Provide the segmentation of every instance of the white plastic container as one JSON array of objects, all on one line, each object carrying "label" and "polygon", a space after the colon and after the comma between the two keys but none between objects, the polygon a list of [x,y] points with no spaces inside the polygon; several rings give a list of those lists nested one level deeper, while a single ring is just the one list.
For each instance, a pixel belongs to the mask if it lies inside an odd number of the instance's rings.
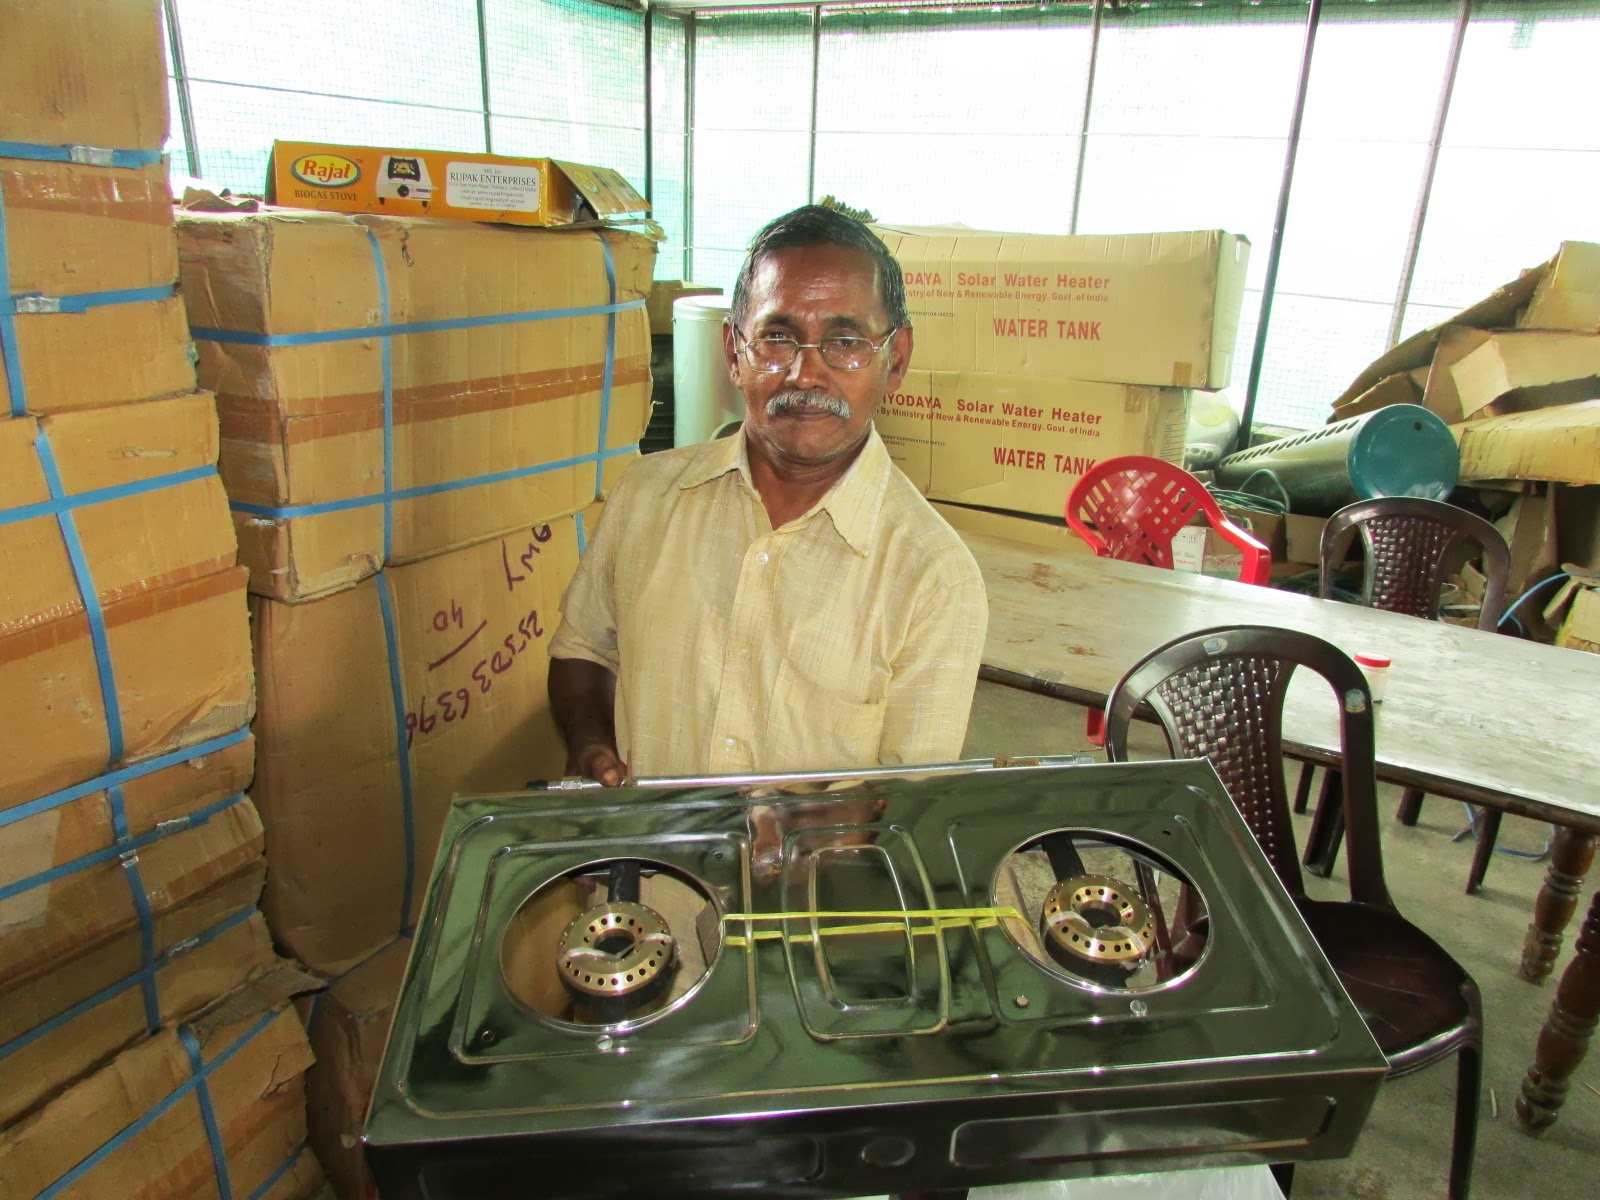
[{"label": "white plastic container", "polygon": [[1377,704],[1383,701],[1386,689],[1387,676],[1393,661],[1389,656],[1379,654],[1362,652],[1354,655],[1354,660],[1361,668],[1368,682],[1372,703]]},{"label": "white plastic container", "polygon": [[722,329],[729,312],[728,298],[719,294],[680,297],[673,302],[674,445],[679,447],[709,441],[730,421],[742,420],[745,410],[744,396],[730,382],[723,350]]}]

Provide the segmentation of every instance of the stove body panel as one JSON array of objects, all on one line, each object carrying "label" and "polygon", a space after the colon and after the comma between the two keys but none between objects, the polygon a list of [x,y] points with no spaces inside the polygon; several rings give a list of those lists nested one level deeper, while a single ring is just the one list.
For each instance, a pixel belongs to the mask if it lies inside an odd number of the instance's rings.
[{"label": "stove body panel", "polygon": [[[522,794],[459,800],[447,824],[364,1137],[385,1199],[760,1195],[798,1200],[1180,1167],[1333,1157],[1349,1152],[1387,1065],[1208,764],[1193,762],[983,770],[965,775],[861,782],[822,794],[784,795],[782,785]],[[574,888],[569,908],[600,897],[600,873],[619,859],[643,863],[647,907],[656,896],[691,896],[670,921],[679,961],[671,995],[634,1015],[541,1011],[527,996],[556,996],[542,979],[518,992],[525,965],[507,946],[535,954],[534,976],[555,934],[521,937],[519,922],[557,888]],[[1145,887],[1163,915],[1150,973],[1076,976],[1038,951],[1038,923],[1024,898],[1062,873],[1106,861],[1129,863],[1127,888]],[[1200,950],[1176,946],[1172,918],[1197,903],[1204,916]],[[1089,904],[1087,937],[1132,938]]]}]

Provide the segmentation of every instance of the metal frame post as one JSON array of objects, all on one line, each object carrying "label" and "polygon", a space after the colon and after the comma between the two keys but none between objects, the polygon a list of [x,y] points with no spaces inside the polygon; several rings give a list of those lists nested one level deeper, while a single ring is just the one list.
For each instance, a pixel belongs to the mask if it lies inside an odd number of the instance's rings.
[{"label": "metal frame post", "polygon": [[1391,347],[1399,342],[1420,248],[1420,243],[1457,75],[1465,36],[1470,21],[1472,0],[1461,0],[1455,24],[1426,161],[1393,308],[1386,344]]},{"label": "metal frame post", "polygon": [[684,65],[684,101],[683,248],[682,267],[685,280],[693,280],[693,229],[695,93],[695,69],[696,16],[691,10],[684,19],[685,48]]},{"label": "metal frame post", "polygon": [[163,0],[162,7],[167,30],[169,49],[178,104],[180,122],[190,174],[198,177],[203,175],[194,123],[189,81],[175,0]]},{"label": "metal frame post", "polygon": [[1095,0],[1092,15],[1087,79],[1078,135],[1078,150],[1069,223],[1069,233],[1077,234],[1078,228],[1081,194],[1085,170],[1088,132],[1092,108],[1098,56],[1103,0]]},{"label": "metal frame post", "polygon": [[815,183],[817,148],[817,120],[819,93],[821,5],[813,5],[811,12],[811,72],[806,200],[808,204],[815,201]]},{"label": "metal frame post", "polygon": [[1310,0],[1297,91],[1287,139],[1283,174],[1268,254],[1266,273],[1256,331],[1253,356],[1235,449],[1248,448],[1281,256],[1282,244],[1296,161],[1322,0]]}]

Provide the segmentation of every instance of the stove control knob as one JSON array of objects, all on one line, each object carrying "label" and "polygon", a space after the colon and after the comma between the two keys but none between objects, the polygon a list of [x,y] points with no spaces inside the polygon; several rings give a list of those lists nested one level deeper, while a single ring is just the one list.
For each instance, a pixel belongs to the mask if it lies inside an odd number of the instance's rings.
[{"label": "stove control knob", "polygon": [[900,1167],[911,1161],[915,1153],[915,1147],[910,1139],[900,1136],[885,1135],[874,1138],[861,1149],[861,1160],[869,1166],[885,1168]]}]

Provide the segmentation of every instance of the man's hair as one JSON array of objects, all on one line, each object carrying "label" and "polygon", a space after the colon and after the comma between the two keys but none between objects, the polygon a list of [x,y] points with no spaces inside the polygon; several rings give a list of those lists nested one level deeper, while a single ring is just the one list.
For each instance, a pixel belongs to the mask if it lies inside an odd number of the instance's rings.
[{"label": "man's hair", "polygon": [[884,243],[866,225],[852,217],[820,205],[805,205],[773,220],[756,234],[735,283],[730,308],[730,319],[735,328],[742,328],[748,307],[751,284],[756,267],[763,258],[786,249],[831,244],[858,251],[868,256],[876,267],[881,302],[892,329],[909,326],[902,269]]}]

